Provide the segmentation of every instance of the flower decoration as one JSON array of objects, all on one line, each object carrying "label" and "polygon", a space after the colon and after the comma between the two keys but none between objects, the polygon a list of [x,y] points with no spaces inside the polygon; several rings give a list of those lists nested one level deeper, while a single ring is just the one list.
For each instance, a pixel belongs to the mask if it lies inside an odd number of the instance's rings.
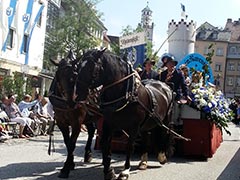
[{"label": "flower decoration", "polygon": [[228,125],[227,122],[231,121],[233,118],[233,113],[231,109],[229,108],[230,102],[231,104],[230,100],[225,98],[223,94],[220,90],[216,91],[215,87],[209,86],[204,86],[203,87],[201,83],[200,84],[196,84],[192,87],[191,92],[192,103],[191,106],[199,110],[205,114],[207,119],[213,121],[218,127],[223,128],[228,134],[232,134],[227,130]]}]

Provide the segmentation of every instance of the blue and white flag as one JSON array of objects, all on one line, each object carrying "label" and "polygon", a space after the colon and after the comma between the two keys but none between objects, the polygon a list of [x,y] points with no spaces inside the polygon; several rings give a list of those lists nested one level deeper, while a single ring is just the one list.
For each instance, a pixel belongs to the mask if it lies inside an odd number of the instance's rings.
[{"label": "blue and white flag", "polygon": [[185,4],[184,6],[181,2],[181,10],[182,8],[181,16],[185,18],[187,17],[185,10]]},{"label": "blue and white flag", "polygon": [[29,53],[29,49],[30,45],[33,32],[34,29],[36,25],[39,20],[39,17],[40,19],[42,13],[45,6],[46,5],[42,4],[39,9],[36,15],[32,24],[28,28],[29,35],[27,45],[27,50],[25,58],[25,64],[28,64]]},{"label": "blue and white flag", "polygon": [[15,12],[17,1],[15,0],[4,0],[6,1],[2,1],[1,6],[1,28],[3,29],[2,38],[3,43],[1,48],[3,52],[4,51],[5,51],[7,47],[7,42],[8,34],[10,30],[13,20]]},{"label": "blue and white flag", "polygon": [[28,0],[28,1],[25,13],[24,13],[20,16],[21,20],[22,21],[24,25],[22,33],[22,38],[20,52],[23,53],[25,52],[23,52],[25,40],[24,39],[24,35],[30,33],[28,32],[27,31],[28,27],[29,29],[31,19],[32,19],[32,12],[33,8],[34,0]]}]

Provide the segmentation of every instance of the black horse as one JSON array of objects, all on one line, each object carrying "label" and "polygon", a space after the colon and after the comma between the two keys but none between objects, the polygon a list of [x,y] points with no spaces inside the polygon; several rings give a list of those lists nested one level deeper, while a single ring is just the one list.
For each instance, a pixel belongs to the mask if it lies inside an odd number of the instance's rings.
[{"label": "black horse", "polygon": [[73,153],[76,146],[76,142],[78,137],[81,130],[81,125],[84,123],[86,126],[88,133],[88,138],[85,150],[84,158],[84,162],[90,162],[92,158],[92,154],[91,147],[92,141],[96,127],[94,122],[98,116],[90,115],[85,107],[75,108],[75,104],[73,100],[75,83],[77,76],[77,72],[79,59],[75,59],[72,55],[72,52],[70,51],[68,56],[64,59],[57,63],[51,59],[52,63],[58,67],[53,81],[50,88],[49,99],[53,106],[55,119],[57,124],[59,128],[62,133],[67,150],[67,158],[61,171],[59,175],[60,178],[68,178],[70,170],[73,170],[75,166],[74,161],[74,157]]},{"label": "black horse", "polygon": [[[104,116],[102,134],[102,150],[104,170],[104,179],[109,180],[115,179],[117,178],[113,169],[111,166],[111,141],[112,135],[115,130],[123,130],[128,133],[129,139],[126,151],[127,154],[124,169],[119,175],[118,179],[128,179],[130,168],[130,159],[133,152],[133,144],[139,133],[148,131],[158,126],[162,126],[166,127],[170,124],[172,105],[172,91],[166,84],[159,81],[150,81],[144,86],[141,82],[137,73],[133,69],[130,63],[111,53],[97,50],[90,50],[83,55],[80,69],[79,70],[76,88],[77,97],[76,101],[80,103],[87,103],[86,98],[90,89],[103,85],[100,91],[100,106]],[[162,144],[168,144],[172,136],[169,133],[169,136],[159,137],[162,141]],[[167,150],[165,145],[158,151],[164,154]]]}]

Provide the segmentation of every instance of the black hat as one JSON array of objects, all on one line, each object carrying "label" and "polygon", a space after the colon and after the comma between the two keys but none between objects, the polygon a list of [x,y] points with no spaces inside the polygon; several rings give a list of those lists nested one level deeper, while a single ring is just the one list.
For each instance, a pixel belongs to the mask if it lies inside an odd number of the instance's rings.
[{"label": "black hat", "polygon": [[155,65],[155,61],[150,59],[151,58],[147,58],[143,63],[144,68],[147,62],[148,63],[152,63],[150,64]]},{"label": "black hat", "polygon": [[178,63],[179,62],[175,60],[174,56],[173,56],[169,54],[165,55],[163,55],[161,59],[163,63],[163,66],[167,64],[167,63],[171,61],[175,63],[175,67]]}]

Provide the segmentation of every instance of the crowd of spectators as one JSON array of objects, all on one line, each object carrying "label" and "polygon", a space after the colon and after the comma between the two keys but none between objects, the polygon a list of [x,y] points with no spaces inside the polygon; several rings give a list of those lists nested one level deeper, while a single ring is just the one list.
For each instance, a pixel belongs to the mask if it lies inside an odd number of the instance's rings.
[{"label": "crowd of spectators", "polygon": [[[0,114],[0,141],[2,142],[12,137],[14,133],[17,133],[17,138],[30,138],[34,136],[50,134],[54,123],[54,113],[50,101],[45,97],[38,95],[34,98],[28,94],[24,95],[22,99],[18,104],[16,101],[17,96],[15,93],[10,95],[3,95],[1,99]],[[17,132],[13,132],[13,130],[16,131]]]}]

